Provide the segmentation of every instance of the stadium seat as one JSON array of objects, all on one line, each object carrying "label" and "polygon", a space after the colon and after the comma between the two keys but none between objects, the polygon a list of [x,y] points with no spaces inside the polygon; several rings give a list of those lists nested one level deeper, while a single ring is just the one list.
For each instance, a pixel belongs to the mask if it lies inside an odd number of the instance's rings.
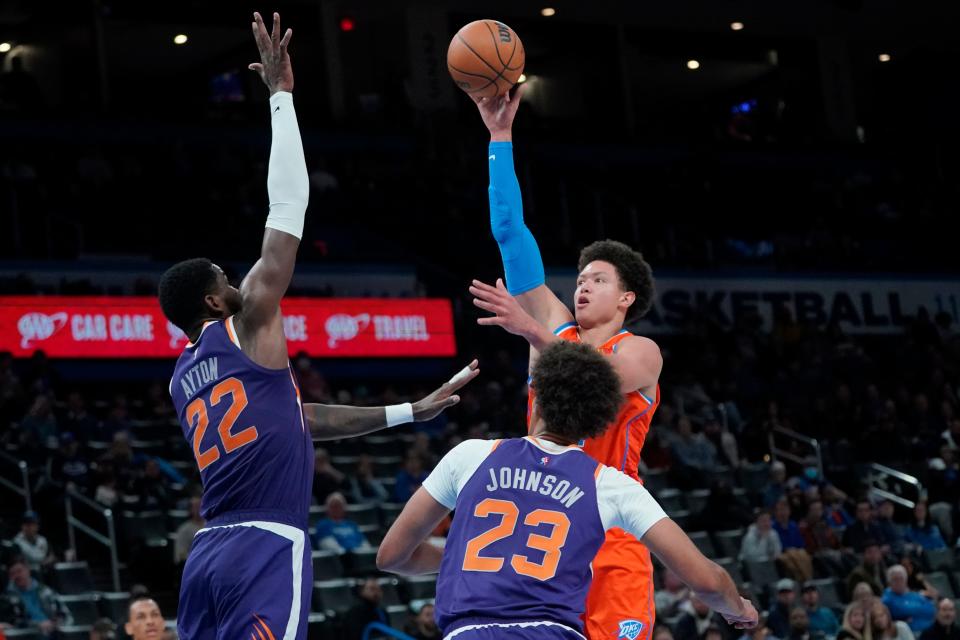
[{"label": "stadium seat", "polygon": [[99,598],[97,594],[89,594],[67,595],[61,595],[61,601],[69,611],[76,625],[93,625],[100,616],[98,604]]},{"label": "stadium seat", "polygon": [[738,558],[740,553],[741,543],[745,533],[745,529],[734,529],[730,530],[718,531],[713,534],[716,544],[717,550],[722,556],[734,558]]},{"label": "stadium seat", "polygon": [[669,513],[685,509],[685,504],[683,496],[679,490],[671,488],[665,488],[656,494],[657,501],[664,510]]},{"label": "stadium seat", "polygon": [[723,482],[732,487],[736,484],[733,469],[727,466],[718,466],[705,472],[705,476],[711,484]]},{"label": "stadium seat", "polygon": [[131,439],[130,444],[131,448],[138,453],[153,456],[161,456],[166,454],[166,445],[165,441],[161,439],[155,440],[143,440]]},{"label": "stadium seat", "polygon": [[392,436],[380,436],[376,435],[364,438],[362,443],[364,452],[375,457],[380,457],[401,456],[407,446],[403,441],[396,437]]},{"label": "stadium seat", "polygon": [[403,604],[395,604],[385,606],[390,626],[396,629],[402,629],[409,617],[409,609],[407,605]]},{"label": "stadium seat", "polygon": [[413,576],[406,579],[404,586],[409,600],[432,598],[436,597],[436,576]]},{"label": "stadium seat", "polygon": [[382,605],[384,606],[404,604],[400,594],[399,581],[397,578],[386,577],[388,578],[381,578],[377,581],[380,586],[383,593]]},{"label": "stadium seat", "polygon": [[99,608],[101,616],[111,619],[117,624],[121,624],[127,620],[127,612],[131,595],[129,592],[101,592],[99,600]]},{"label": "stadium seat", "polygon": [[357,456],[331,456],[330,461],[333,467],[345,474],[349,475],[355,475],[357,464],[359,457]]},{"label": "stadium seat", "polygon": [[54,564],[52,571],[57,592],[63,595],[81,594],[96,591],[96,589],[87,562],[63,562]]},{"label": "stadium seat", "polygon": [[347,518],[353,521],[359,525],[380,525],[380,520],[378,511],[376,505],[370,504],[361,504],[357,505],[346,505]]},{"label": "stadium seat", "polygon": [[953,569],[955,563],[953,550],[949,548],[943,548],[945,549],[926,550],[924,554],[927,566],[929,571],[948,571]]},{"label": "stadium seat", "polygon": [[26,629],[9,629],[4,631],[5,637],[10,640],[16,639],[17,640],[44,640],[37,628],[28,628]]},{"label": "stadium seat", "polygon": [[651,470],[643,475],[642,480],[645,487],[649,491],[655,495],[659,495],[668,486],[667,479],[667,472],[664,470]]},{"label": "stadium seat", "polygon": [[942,597],[954,598],[955,596],[954,590],[950,580],[948,574],[942,571],[933,571],[935,572],[926,573],[924,576],[929,583],[937,590]]},{"label": "stadium seat", "polygon": [[314,582],[313,603],[313,609],[326,615],[342,614],[355,604],[354,587],[354,581],[343,579],[319,581]]},{"label": "stadium seat", "polygon": [[339,555],[330,551],[313,551],[312,556],[313,574],[315,580],[329,580],[341,578],[344,573],[342,564]]},{"label": "stadium seat", "polygon": [[820,605],[832,609],[843,607],[843,602],[838,587],[837,580],[833,578],[812,580],[811,582],[817,586],[820,596]]},{"label": "stadium seat", "polygon": [[375,476],[380,476],[393,477],[398,473],[404,460],[399,456],[379,456],[372,459]]},{"label": "stadium seat", "polygon": [[333,637],[328,619],[323,613],[310,613],[308,616],[308,640],[319,640]]},{"label": "stadium seat", "polygon": [[740,585],[745,582],[741,571],[739,561],[734,558],[727,557],[715,559],[715,562],[729,574],[733,580],[735,584]]},{"label": "stadium seat", "polygon": [[141,542],[151,546],[166,546],[168,530],[165,513],[158,511],[147,511],[140,513],[125,511],[123,513],[124,521],[123,525],[125,529],[127,540]]},{"label": "stadium seat", "polygon": [[708,532],[704,531],[697,531],[688,534],[689,538],[704,555],[710,558],[716,557],[716,552],[712,541]]},{"label": "stadium seat", "polygon": [[378,572],[376,565],[377,548],[371,548],[357,550],[344,554],[342,558],[346,569],[349,574],[355,576],[363,576]]},{"label": "stadium seat", "polygon": [[744,567],[755,590],[764,591],[768,585],[775,583],[780,578],[775,561],[744,561]]},{"label": "stadium seat", "polygon": [[694,514],[701,512],[708,502],[710,495],[710,491],[706,489],[700,489],[687,492],[686,497],[686,507]]},{"label": "stadium seat", "polygon": [[742,481],[741,484],[748,494],[759,495],[763,493],[769,481],[770,475],[769,466],[765,463],[752,463],[741,468],[740,473]]},{"label": "stadium seat", "polygon": [[56,636],[57,640],[89,640],[92,625],[73,625],[69,626],[62,626]]},{"label": "stadium seat", "polygon": [[189,519],[189,510],[173,509],[166,510],[166,522],[167,530],[172,532],[177,530],[181,524]]}]

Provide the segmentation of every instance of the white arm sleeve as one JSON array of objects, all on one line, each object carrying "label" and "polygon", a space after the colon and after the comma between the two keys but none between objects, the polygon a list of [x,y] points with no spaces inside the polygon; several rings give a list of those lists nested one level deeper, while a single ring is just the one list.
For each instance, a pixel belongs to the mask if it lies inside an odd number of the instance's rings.
[{"label": "white arm sleeve", "polygon": [[496,441],[476,439],[470,439],[462,442],[444,456],[421,486],[438,502],[447,508],[453,510],[458,496],[463,487],[491,451]]},{"label": "white arm sleeve", "polygon": [[265,226],[285,232],[298,238],[302,237],[305,215],[309,194],[309,181],[299,128],[293,104],[292,94],[288,92],[277,92],[270,97],[270,104],[272,123],[272,140],[268,171],[267,186],[270,206],[269,213]]},{"label": "white arm sleeve", "polygon": [[645,488],[640,483],[612,467],[603,467],[597,480],[598,506],[602,524],[606,529],[620,527],[640,540],[654,524],[667,516],[662,508]]}]

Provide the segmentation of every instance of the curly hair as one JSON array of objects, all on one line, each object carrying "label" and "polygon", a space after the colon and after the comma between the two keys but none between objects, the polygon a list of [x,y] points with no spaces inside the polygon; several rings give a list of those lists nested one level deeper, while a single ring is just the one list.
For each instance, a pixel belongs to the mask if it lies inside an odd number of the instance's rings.
[{"label": "curly hair", "polygon": [[603,433],[616,417],[623,401],[619,378],[605,357],[588,345],[561,341],[550,345],[542,351],[532,371],[531,385],[535,391],[539,408],[549,432],[573,441],[595,437]]},{"label": "curly hair", "polygon": [[611,263],[615,268],[623,290],[633,292],[636,297],[634,303],[628,308],[625,319],[628,323],[642,318],[651,308],[655,295],[655,285],[651,267],[644,259],[641,253],[620,242],[608,239],[594,242],[581,251],[578,264],[578,272],[582,272],[585,267],[592,262],[599,260]]},{"label": "curly hair", "polygon": [[159,303],[166,318],[187,334],[201,320],[207,315],[207,308],[203,299],[215,288],[217,275],[210,260],[206,258],[195,258],[176,263],[162,275],[159,285]]}]

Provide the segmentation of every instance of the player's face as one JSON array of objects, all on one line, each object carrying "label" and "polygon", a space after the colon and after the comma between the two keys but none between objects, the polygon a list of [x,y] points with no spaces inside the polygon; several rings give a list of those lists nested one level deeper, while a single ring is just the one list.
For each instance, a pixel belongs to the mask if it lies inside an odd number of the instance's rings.
[{"label": "player's face", "polygon": [[606,261],[597,260],[588,264],[578,276],[574,299],[575,316],[578,324],[586,328],[590,328],[614,319],[618,313],[625,313],[635,297],[633,292],[623,292],[615,267]]},{"label": "player's face", "polygon": [[129,619],[125,626],[126,633],[135,640],[157,640],[162,637],[164,629],[164,621],[159,608],[155,601],[147,599],[135,602],[130,608]]},{"label": "player's face", "polygon": [[238,313],[242,308],[242,297],[238,288],[231,285],[226,275],[219,266],[213,265],[217,276],[217,280],[216,291],[214,295],[218,298],[220,303],[226,310],[224,317]]}]

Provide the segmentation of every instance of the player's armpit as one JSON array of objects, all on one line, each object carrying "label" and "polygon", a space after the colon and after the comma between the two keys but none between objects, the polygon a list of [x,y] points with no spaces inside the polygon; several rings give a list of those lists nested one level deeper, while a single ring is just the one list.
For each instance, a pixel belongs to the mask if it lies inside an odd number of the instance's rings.
[{"label": "player's armpit", "polygon": [[439,572],[443,551],[441,548],[427,542],[429,535],[450,511],[431,496],[422,486],[408,502],[381,542],[377,555],[377,565],[378,569],[404,575],[414,575]]},{"label": "player's armpit", "polygon": [[620,378],[622,392],[628,393],[654,386],[658,382],[663,365],[663,359],[658,346],[650,339],[640,336],[630,336],[618,343],[614,356],[610,361]]}]

